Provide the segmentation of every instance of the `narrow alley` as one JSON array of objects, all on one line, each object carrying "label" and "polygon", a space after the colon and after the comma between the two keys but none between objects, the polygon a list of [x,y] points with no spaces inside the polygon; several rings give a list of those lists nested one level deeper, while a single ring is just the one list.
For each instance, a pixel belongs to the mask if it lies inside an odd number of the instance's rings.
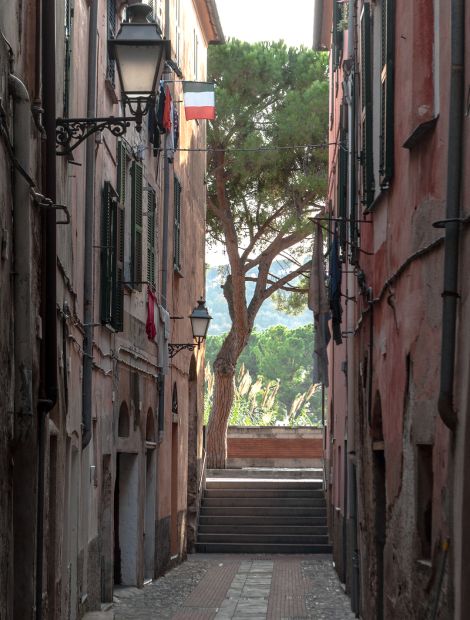
[{"label": "narrow alley", "polygon": [[329,555],[253,555],[196,554],[188,556],[188,560],[143,588],[120,588],[115,591],[113,611],[89,615],[90,620],[105,620],[113,617],[117,620],[155,620],[160,619],[185,620],[267,620],[284,619],[346,620],[354,617],[350,610],[350,603],[339,582]]}]

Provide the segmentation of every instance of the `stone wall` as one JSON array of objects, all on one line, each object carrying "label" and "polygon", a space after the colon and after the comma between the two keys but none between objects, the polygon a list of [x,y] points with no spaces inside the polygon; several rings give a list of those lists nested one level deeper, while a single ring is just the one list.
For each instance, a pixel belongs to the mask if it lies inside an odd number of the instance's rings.
[{"label": "stone wall", "polygon": [[228,454],[227,463],[227,468],[254,467],[323,467],[323,429],[307,427],[288,428],[284,427],[238,427],[232,426],[228,428],[227,439]]}]

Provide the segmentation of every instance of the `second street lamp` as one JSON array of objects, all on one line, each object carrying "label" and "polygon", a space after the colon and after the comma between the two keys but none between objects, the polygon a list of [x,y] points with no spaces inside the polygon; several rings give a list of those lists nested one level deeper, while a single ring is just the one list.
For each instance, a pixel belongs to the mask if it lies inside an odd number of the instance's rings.
[{"label": "second street lamp", "polygon": [[99,118],[77,118],[57,119],[57,155],[68,155],[82,142],[93,133],[108,128],[116,137],[124,134],[131,121],[135,121],[137,131],[141,130],[142,120],[155,100],[156,86],[161,77],[165,61],[170,55],[170,42],[162,38],[161,32],[157,24],[148,21],[148,17],[152,10],[150,6],[141,2],[127,7],[127,19],[122,25],[115,39],[108,40],[110,58],[115,59],[121,88],[121,95],[124,109],[128,106],[132,116]]},{"label": "second street lamp", "polygon": [[198,302],[198,306],[194,309],[189,317],[191,324],[193,338],[197,342],[189,343],[168,343],[169,357],[172,358],[180,351],[185,350],[193,351],[196,346],[199,347],[206,338],[209,325],[212,318],[209,313],[205,304],[205,300],[201,298]]}]

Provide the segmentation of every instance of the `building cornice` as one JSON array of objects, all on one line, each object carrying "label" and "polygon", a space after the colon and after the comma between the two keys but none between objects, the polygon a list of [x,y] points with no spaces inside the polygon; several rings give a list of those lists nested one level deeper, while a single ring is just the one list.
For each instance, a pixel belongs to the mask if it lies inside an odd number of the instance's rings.
[{"label": "building cornice", "polygon": [[202,33],[207,44],[215,44],[224,43],[225,39],[222,28],[215,0],[193,0],[193,4],[201,26]]}]

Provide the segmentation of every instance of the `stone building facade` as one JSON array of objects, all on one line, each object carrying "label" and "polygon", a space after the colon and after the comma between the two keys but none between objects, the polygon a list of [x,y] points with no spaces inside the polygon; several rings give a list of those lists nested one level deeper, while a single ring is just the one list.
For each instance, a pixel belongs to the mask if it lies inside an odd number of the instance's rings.
[{"label": "stone building facade", "polygon": [[[193,342],[189,314],[204,294],[206,121],[185,121],[181,80],[205,81],[207,45],[224,40],[214,0],[152,0],[151,16],[170,42],[171,52],[162,77],[179,114],[179,149],[172,155],[167,134],[157,135],[145,116],[140,134],[132,124],[120,139],[107,130],[95,134],[67,156],[56,156],[56,118],[121,116],[119,80],[107,49],[107,39],[116,35],[129,3],[113,0],[38,1],[29,3],[13,2],[0,5],[0,93],[1,109],[0,170],[0,389],[0,479],[3,493],[0,514],[0,617],[5,618],[77,618],[111,600],[115,583],[140,586],[186,556],[193,539],[203,461],[202,418],[204,347],[181,351],[168,361],[164,354],[169,344]],[[145,327],[150,315],[155,321],[156,337],[150,337]],[[156,307],[148,309],[150,291]]]},{"label": "stone building facade", "polygon": [[470,339],[466,327],[470,313],[468,276],[470,242],[468,222],[470,124],[465,102],[469,83],[470,4],[467,0],[408,2],[399,0],[351,1],[318,0],[315,5],[315,47],[330,50],[330,164],[328,210],[324,226],[337,235],[342,276],[342,343],[329,345],[329,397],[327,469],[329,515],[336,567],[351,596],[352,609],[365,618],[466,618],[469,608],[469,545],[465,509],[470,497],[468,480],[469,356]]}]

